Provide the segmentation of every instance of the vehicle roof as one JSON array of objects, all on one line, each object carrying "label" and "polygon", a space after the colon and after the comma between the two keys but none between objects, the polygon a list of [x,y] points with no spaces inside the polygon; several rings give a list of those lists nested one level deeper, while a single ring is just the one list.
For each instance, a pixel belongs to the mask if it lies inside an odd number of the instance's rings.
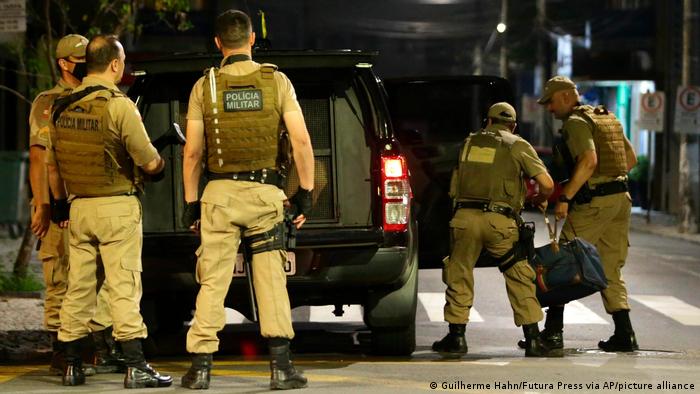
[{"label": "vehicle roof", "polygon": [[[378,51],[346,50],[273,50],[269,51],[255,51],[252,58],[259,63],[272,63],[283,69],[298,68],[340,68],[353,67],[360,63],[372,64],[378,55]],[[200,72],[205,69],[214,66],[218,67],[222,59],[221,53],[178,53],[146,60],[136,61],[131,65],[135,75],[145,71],[147,74],[160,73],[195,71]]]},{"label": "vehicle roof", "polygon": [[384,79],[385,83],[393,84],[410,83],[421,83],[447,81],[461,81],[489,83],[504,83],[508,84],[508,81],[502,77],[490,75],[439,75],[437,76],[413,76],[393,78],[388,78]]}]

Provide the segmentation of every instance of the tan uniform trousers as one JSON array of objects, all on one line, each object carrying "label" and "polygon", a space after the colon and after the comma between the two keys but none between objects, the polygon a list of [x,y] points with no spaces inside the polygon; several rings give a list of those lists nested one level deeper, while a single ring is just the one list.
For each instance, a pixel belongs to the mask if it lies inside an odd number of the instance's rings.
[{"label": "tan uniform trousers", "polygon": [[569,213],[561,235],[561,239],[572,239],[575,235],[595,245],[601,257],[604,272],[609,286],[601,292],[605,309],[607,313],[630,309],[627,296],[627,290],[621,272],[627,258],[629,242],[629,232],[631,209],[631,199],[628,193],[619,193],[606,196],[596,197],[588,204],[575,204]]},{"label": "tan uniform trousers", "polygon": [[[45,287],[44,314],[44,326],[48,331],[57,332],[60,326],[60,309],[67,290],[68,264],[69,266],[68,250],[69,230],[61,228],[51,221],[46,235],[41,240],[41,244],[38,256],[42,263]],[[107,286],[102,286],[98,294],[97,305],[91,324],[96,332],[112,325],[111,316],[108,300]]]},{"label": "tan uniform trousers", "polygon": [[[473,304],[474,275],[473,270],[483,247],[495,257],[500,257],[510,250],[519,237],[517,225],[514,220],[501,214],[473,209],[458,209],[450,224],[453,237],[453,245],[452,252],[443,269],[443,282],[447,285],[444,315],[446,321],[455,324],[463,324],[468,322],[470,309]],[[506,288],[514,316],[514,323],[518,326],[536,323],[543,319],[541,307],[536,297],[535,280],[536,274],[526,260],[518,262],[504,273]]]},{"label": "tan uniform trousers", "polygon": [[113,335],[119,342],[147,336],[147,330],[140,313],[140,301],[142,293],[141,273],[142,225],[141,205],[136,196],[110,196],[112,197],[79,198],[72,201],[70,215],[70,266],[68,276],[68,288],[60,314],[61,322],[58,339],[65,342],[82,338],[95,329],[89,324],[95,313],[97,298],[96,286],[97,256],[99,250],[103,262],[105,274],[105,283],[109,290],[108,296],[113,324]]},{"label": "tan uniform trousers", "polygon": [[[198,251],[196,277],[201,286],[196,301],[195,316],[187,335],[186,350],[191,353],[215,353],[218,349],[219,341],[217,334],[225,325],[224,301],[231,282],[236,258],[242,234],[248,236],[261,233],[272,229],[283,220],[283,202],[286,198],[282,190],[274,186],[252,182],[228,180],[217,180],[208,182],[201,199],[201,245]],[[262,337],[274,337],[293,338],[290,303],[286,287],[286,276],[283,268],[287,258],[285,250],[275,250],[252,255],[253,279]]]}]

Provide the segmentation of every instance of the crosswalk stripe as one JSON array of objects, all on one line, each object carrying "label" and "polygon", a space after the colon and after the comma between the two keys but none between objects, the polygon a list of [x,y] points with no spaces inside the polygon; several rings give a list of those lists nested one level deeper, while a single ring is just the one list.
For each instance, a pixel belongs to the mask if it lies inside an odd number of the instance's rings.
[{"label": "crosswalk stripe", "polygon": [[444,293],[430,292],[419,292],[418,295],[419,300],[427,314],[431,322],[440,322],[444,320],[443,308],[442,308],[445,302]]},{"label": "crosswalk stripe", "polygon": [[[636,295],[629,295],[630,298],[682,324],[689,326],[700,326],[700,309],[672,296]],[[361,305],[344,305],[344,315],[339,317],[333,315],[334,305],[327,306],[321,306],[299,307],[309,309],[308,319],[301,319],[308,322],[363,322],[363,313]],[[577,300],[568,303],[565,309],[564,324],[590,324],[609,325],[609,322]],[[418,301],[425,311],[430,322],[444,322],[443,309],[445,301],[443,292],[418,292]],[[226,324],[252,323],[235,309],[225,308],[226,316]],[[486,321],[475,308],[471,308],[469,320],[471,324]]]},{"label": "crosswalk stripe", "polygon": [[671,296],[637,295],[630,295],[629,297],[638,302],[682,324],[689,326],[700,326],[700,309],[685,302],[675,297]]},{"label": "crosswalk stripe", "polygon": [[[445,302],[445,292],[419,292],[418,295],[419,300],[427,314],[431,322],[440,322],[444,321],[443,309]],[[484,320],[475,308],[471,308],[469,316],[469,322],[483,322]]]},{"label": "crosswalk stripe", "polygon": [[243,315],[237,311],[233,309],[229,308],[225,308],[226,318],[226,324],[232,324],[251,323],[251,321],[249,320]]},{"label": "crosswalk stripe", "polygon": [[578,301],[573,301],[566,304],[564,315],[564,324],[599,324],[606,325],[610,323],[608,322],[595,313]]},{"label": "crosswalk stripe", "polygon": [[363,313],[360,305],[344,305],[344,312],[342,316],[336,316],[332,313],[335,307],[331,305],[325,306],[311,306],[309,320],[311,322],[363,322]]}]

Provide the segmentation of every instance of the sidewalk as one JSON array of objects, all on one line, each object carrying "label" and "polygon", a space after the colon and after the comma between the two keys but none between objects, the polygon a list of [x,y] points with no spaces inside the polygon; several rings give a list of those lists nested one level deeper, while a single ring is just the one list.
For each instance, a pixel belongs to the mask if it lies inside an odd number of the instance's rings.
[{"label": "sidewalk", "polygon": [[647,211],[637,207],[633,207],[631,221],[631,230],[647,233],[664,237],[677,239],[700,244],[700,234],[679,233],[676,216],[664,212],[652,211],[649,216],[649,223],[647,223]]}]

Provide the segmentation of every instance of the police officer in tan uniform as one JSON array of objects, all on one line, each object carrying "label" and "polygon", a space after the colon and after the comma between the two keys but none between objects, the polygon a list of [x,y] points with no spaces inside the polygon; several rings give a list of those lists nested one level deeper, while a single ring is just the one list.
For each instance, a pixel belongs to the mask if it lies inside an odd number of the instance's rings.
[{"label": "police officer in tan uniform", "polygon": [[[50,368],[52,373],[62,375],[65,363],[61,343],[57,339],[57,333],[60,326],[59,312],[67,287],[68,259],[68,230],[51,221],[51,209],[49,205],[48,182],[46,171],[46,150],[49,145],[49,124],[50,108],[57,97],[78,86],[86,73],[85,62],[85,51],[88,41],[84,36],[71,34],[60,39],[56,48],[56,57],[61,76],[56,86],[39,94],[32,104],[29,120],[30,130],[30,183],[32,191],[34,212],[32,218],[32,229],[40,240],[39,257],[42,261],[45,282],[44,325],[51,334],[52,338],[53,353]],[[117,371],[121,366],[111,339],[111,314],[108,301],[107,287],[103,285],[98,294],[97,306],[91,324],[96,346],[95,361],[96,371],[91,368],[86,368],[86,373],[105,373]]]},{"label": "police officer in tan uniform", "polygon": [[[192,89],[187,116],[187,141],[185,146],[183,172],[185,195],[187,206],[183,219],[185,224],[195,230],[201,212],[201,245],[195,274],[201,286],[197,298],[194,319],[187,335],[187,349],[192,355],[192,366],[182,380],[182,386],[193,389],[205,389],[209,387],[212,355],[218,348],[217,332],[225,326],[224,300],[231,282],[238,249],[242,240],[252,253],[252,272],[262,337],[267,338],[271,355],[271,389],[288,389],[306,387],[307,379],[295,370],[290,360],[289,341],[294,337],[284,266],[287,257],[283,242],[283,204],[286,197],[279,185],[276,164],[280,127],[283,121],[288,131],[299,178],[300,190],[290,199],[296,212],[294,222],[298,228],[302,226],[311,207],[311,192],[314,186],[314,159],[310,139],[294,89],[288,78],[273,65],[256,63],[250,59],[255,38],[249,17],[244,12],[228,10],[217,17],[214,42],[224,56],[220,69],[209,69]],[[208,182],[200,200],[198,190],[203,159],[206,164]]]},{"label": "police officer in tan uniform", "polygon": [[513,133],[516,126],[516,112],[509,103],[501,102],[491,106],[488,112],[487,127],[468,136],[460,153],[458,168],[453,174],[450,193],[455,202],[455,214],[450,223],[453,240],[451,255],[446,259],[443,271],[443,280],[447,286],[444,316],[449,325],[449,333],[441,340],[434,343],[432,348],[446,357],[459,357],[468,351],[465,335],[465,331],[473,301],[474,278],[473,269],[483,249],[499,262],[499,269],[503,272],[516,326],[522,326],[526,339],[526,356],[541,357],[561,356],[562,352],[548,349],[539,338],[538,322],[543,318],[534,283],[536,275],[524,256],[514,248],[519,240],[520,212],[523,206],[526,189],[523,176],[534,179],[538,183],[540,192],[535,201],[542,209],[546,208],[547,198],[553,191],[553,182],[544,165],[530,144]]},{"label": "police officer in tan uniform", "polygon": [[172,378],[160,375],[145,362],[140,341],[148,335],[139,308],[142,291],[141,276],[142,218],[141,205],[136,194],[141,187],[138,176],[139,168],[148,174],[157,174],[163,171],[164,162],[150,142],[135,104],[115,86],[122,78],[125,66],[124,50],[116,36],[96,36],[88,44],[86,54],[88,75],[71,94],[57,99],[53,107],[52,154],[48,157],[51,187],[55,198],[65,198],[66,192],[72,199],[70,210],[70,253],[71,263],[68,278],[68,290],[60,313],[61,325],[58,336],[60,341],[65,342],[67,366],[63,376],[63,385],[84,385],[85,377],[80,368],[81,364],[80,356],[82,345],[90,330],[88,323],[93,315],[96,302],[96,256],[99,250],[102,257],[114,325],[113,335],[121,345],[127,370],[123,385],[127,388],[166,387],[172,383]]},{"label": "police officer in tan uniform", "polygon": [[[563,152],[563,161],[567,163],[569,178],[562,191],[554,211],[558,219],[567,219],[562,231],[562,239],[572,239],[577,236],[595,245],[600,255],[609,286],[601,292],[606,313],[612,314],[615,325],[615,332],[610,338],[599,342],[599,348],[606,351],[633,351],[639,349],[630,320],[626,286],[621,273],[628,253],[628,237],[631,209],[631,199],[627,190],[627,173],[636,163],[636,156],[630,143],[623,133],[622,126],[615,116],[602,106],[594,107],[581,104],[579,94],[574,83],[566,77],[555,76],[546,83],[543,96],[538,100],[554,117],[563,121],[561,132],[564,144],[558,151]],[[543,337],[550,346],[563,348],[563,305],[548,308]]]}]

